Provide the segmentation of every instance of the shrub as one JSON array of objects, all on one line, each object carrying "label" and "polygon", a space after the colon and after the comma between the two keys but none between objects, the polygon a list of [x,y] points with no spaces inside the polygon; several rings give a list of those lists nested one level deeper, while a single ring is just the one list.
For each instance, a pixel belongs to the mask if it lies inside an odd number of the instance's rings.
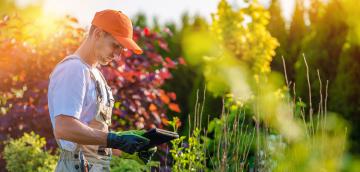
[{"label": "shrub", "polygon": [[29,133],[25,133],[21,138],[17,139],[11,139],[5,142],[5,146],[3,155],[6,162],[6,169],[10,172],[41,172],[54,171],[56,166],[57,160],[58,155],[51,155],[51,151],[43,149],[46,144],[44,136],[43,138],[33,132]]},{"label": "shrub", "polygon": [[113,157],[111,161],[110,167],[112,172],[126,172],[130,171],[135,172],[150,172],[151,167],[155,167],[159,166],[159,163],[155,161],[151,161],[147,164],[146,165],[142,163],[140,159],[133,156],[125,153],[123,152],[125,155],[120,157],[114,156]]},{"label": "shrub", "polygon": [[[52,130],[48,112],[47,99],[47,89],[50,72],[61,59],[75,51],[83,39],[86,33],[85,29],[79,26],[77,19],[69,16],[57,18],[51,18],[39,12],[42,6],[28,9],[26,13],[22,11],[8,11],[0,20],[0,66],[1,70],[0,75],[0,123],[0,141],[9,137],[20,137],[23,132],[34,131],[48,139],[49,146],[55,146],[56,142],[53,138]],[[144,49],[144,55],[133,55],[129,50],[124,54],[124,58],[113,62],[107,66],[103,66],[101,69],[111,87],[116,101],[113,113],[113,128],[128,128],[157,127],[162,128],[167,120],[167,109],[177,112],[181,112],[176,102],[176,93],[168,92],[161,88],[167,79],[171,78],[171,70],[176,68],[177,64],[184,64],[181,60],[177,62],[169,57],[163,56],[159,52],[168,51],[167,43],[159,33],[152,31],[147,28],[135,28],[134,30],[134,37]],[[4,149],[0,144],[0,150]],[[35,15],[25,15],[30,13]]]}]

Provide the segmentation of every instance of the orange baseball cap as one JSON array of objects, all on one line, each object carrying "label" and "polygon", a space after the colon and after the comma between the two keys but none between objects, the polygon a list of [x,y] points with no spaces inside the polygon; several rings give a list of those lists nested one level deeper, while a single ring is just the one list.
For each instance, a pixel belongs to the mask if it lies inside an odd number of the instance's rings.
[{"label": "orange baseball cap", "polygon": [[142,50],[136,43],[132,38],[133,36],[133,29],[131,20],[123,13],[120,11],[112,10],[109,9],[97,12],[96,13],[92,21],[92,25],[94,25],[101,29],[102,29],[112,35],[121,45],[137,54],[142,54],[143,52]]}]

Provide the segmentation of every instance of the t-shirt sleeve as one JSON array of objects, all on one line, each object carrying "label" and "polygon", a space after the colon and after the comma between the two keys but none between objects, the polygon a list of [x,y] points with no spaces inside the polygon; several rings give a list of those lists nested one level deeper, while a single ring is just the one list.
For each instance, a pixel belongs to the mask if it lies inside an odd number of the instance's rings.
[{"label": "t-shirt sleeve", "polygon": [[52,90],[52,97],[54,117],[62,114],[80,119],[80,114],[81,114],[85,96],[86,88],[86,69],[79,64],[73,61],[69,61],[59,65],[59,69],[55,70],[50,80],[54,83]]}]

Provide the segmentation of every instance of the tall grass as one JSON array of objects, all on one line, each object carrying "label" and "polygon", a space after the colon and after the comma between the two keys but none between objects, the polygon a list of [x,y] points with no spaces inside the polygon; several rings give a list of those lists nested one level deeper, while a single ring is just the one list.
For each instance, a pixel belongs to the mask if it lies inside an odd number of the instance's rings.
[{"label": "tall grass", "polygon": [[[304,54],[303,56],[304,62],[306,67],[309,96],[308,107],[296,93],[296,87],[295,83],[288,80],[285,64],[284,65],[284,74],[287,90],[284,99],[286,106],[278,106],[281,107],[290,107],[289,111],[285,110],[286,118],[278,121],[284,122],[284,124],[275,123],[275,125],[288,125],[287,122],[297,125],[299,134],[292,138],[282,131],[280,126],[273,126],[274,124],[265,120],[278,117],[277,115],[268,117],[261,109],[261,104],[254,103],[249,105],[238,104],[228,95],[223,96],[222,112],[218,116],[220,117],[210,120],[207,116],[207,128],[203,127],[203,111],[205,104],[206,85],[203,94],[203,98],[199,101],[199,90],[197,90],[194,115],[189,115],[189,124],[190,126],[188,138],[183,137],[178,140],[173,142],[173,156],[179,156],[175,161],[175,167],[179,171],[268,171],[292,171],[296,172],[321,171],[338,171],[342,169],[343,159],[346,150],[347,126],[345,122],[333,114],[327,112],[328,86],[328,81],[323,85],[319,71],[317,69],[320,91],[319,93],[320,99],[316,113],[314,113],[312,101],[311,82],[309,78],[309,68]],[[259,87],[258,92],[266,94],[266,90]],[[290,126],[289,130],[294,129]]]}]

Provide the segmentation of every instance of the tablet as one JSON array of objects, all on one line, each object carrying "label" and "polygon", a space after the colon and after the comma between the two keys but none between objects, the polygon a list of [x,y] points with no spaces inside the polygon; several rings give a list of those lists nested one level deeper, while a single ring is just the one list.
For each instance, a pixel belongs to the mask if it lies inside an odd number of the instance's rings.
[{"label": "tablet", "polygon": [[152,128],[143,134],[143,136],[149,139],[150,139],[150,141],[148,145],[141,149],[144,150],[145,150],[158,145],[171,141],[171,140],[179,138],[179,135],[175,132],[173,132],[156,128]]}]

